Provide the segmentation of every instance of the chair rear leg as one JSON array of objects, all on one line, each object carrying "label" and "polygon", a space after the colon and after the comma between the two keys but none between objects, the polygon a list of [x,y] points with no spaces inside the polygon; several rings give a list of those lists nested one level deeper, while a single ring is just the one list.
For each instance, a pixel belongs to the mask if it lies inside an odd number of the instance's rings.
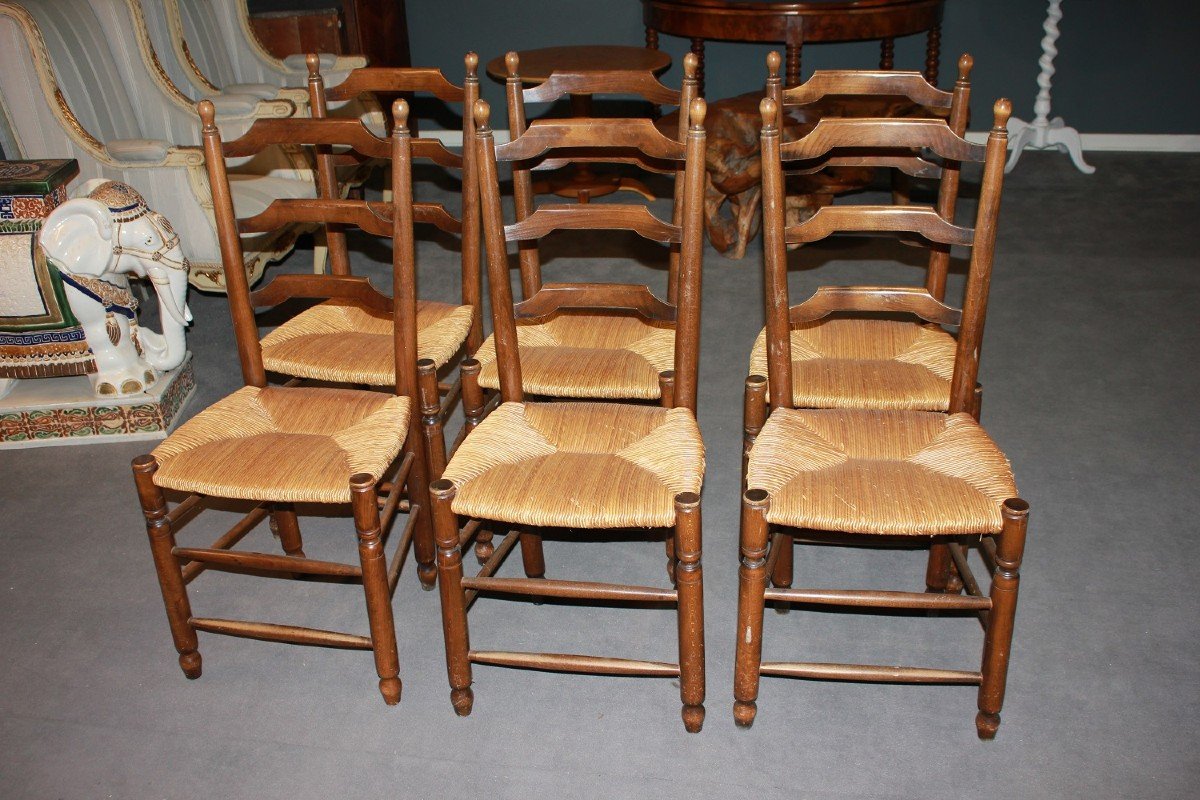
[{"label": "chair rear leg", "polygon": [[297,517],[292,503],[280,503],[272,505],[271,514],[271,529],[278,535],[282,547],[287,555],[301,558],[305,557],[302,545],[302,539]]},{"label": "chair rear leg", "polygon": [[765,593],[768,577],[766,568],[769,528],[766,518],[769,501],[767,493],[760,489],[750,489],[743,494],[740,540],[741,560],[739,575],[738,623],[735,659],[734,694],[734,721],[741,727],[751,727],[756,715],[761,663],[763,616],[765,602]]},{"label": "chair rear leg", "polygon": [[1003,526],[997,542],[996,567],[993,574],[990,595],[992,606],[985,635],[978,702],[979,712],[976,717],[976,726],[980,739],[993,739],[1000,723],[1000,712],[1004,698],[1019,585],[1019,575],[1027,529],[1029,505],[1019,497],[1005,501],[1002,508]]},{"label": "chair rear leg", "polygon": [[694,493],[685,492],[675,496],[676,523],[674,533],[678,559],[676,571],[680,678],[683,722],[687,731],[694,734],[700,731],[704,720],[705,677],[702,548],[700,497]]},{"label": "chair rear leg", "polygon": [[202,660],[198,650],[197,634],[190,622],[192,615],[180,564],[172,552],[175,545],[174,535],[167,517],[167,508],[163,492],[152,480],[158,468],[156,460],[149,454],[134,458],[132,465],[135,482],[145,521],[151,549],[174,645],[179,655],[179,664],[187,679],[200,678],[202,670]]},{"label": "chair rear leg", "polygon": [[417,362],[418,376],[418,386],[421,410],[421,420],[426,456],[428,460],[430,481],[440,479],[447,461],[445,440],[441,418],[441,403],[438,389],[435,363],[430,359],[421,359]]},{"label": "chair rear leg", "polygon": [[931,546],[927,562],[926,581],[926,593],[947,593],[952,563],[948,544],[944,542],[934,542]]},{"label": "chair rear leg", "polygon": [[352,503],[367,611],[380,691],[387,705],[396,705],[400,700],[402,688],[399,672],[398,652],[387,570],[383,549],[375,478],[365,472],[352,476],[350,484]]},{"label": "chair rear leg", "polygon": [[412,415],[405,447],[407,453],[411,447],[414,457],[407,481],[407,488],[410,505],[417,516],[413,538],[413,551],[417,566],[418,579],[422,588],[428,591],[433,589],[437,573],[435,562],[435,545],[434,528],[427,501],[430,482],[429,477],[429,465],[423,427],[417,415]]},{"label": "chair rear leg", "polygon": [[[777,536],[779,551],[775,558],[774,568],[771,577],[771,584],[777,588],[790,588],[793,582],[794,564],[794,538],[790,533],[780,532]],[[777,603],[773,609],[779,614],[787,614],[791,609],[791,605],[787,603]]]},{"label": "chair rear leg", "polygon": [[[478,382],[481,366],[480,361],[469,357],[462,362],[459,369],[462,383],[462,402],[467,436],[481,423],[486,405],[486,397]],[[476,535],[474,549],[476,559],[481,564],[485,563],[494,552],[493,536],[495,532],[483,525]]]},{"label": "chair rear leg", "polygon": [[430,486],[437,550],[438,585],[440,594],[448,677],[451,688],[451,702],[459,716],[470,715],[473,705],[472,677],[469,656],[469,635],[466,613],[466,600],[462,585],[462,559],[457,518],[451,507],[456,489],[451,481],[440,479]]},{"label": "chair rear leg", "polygon": [[[664,408],[673,408],[674,399],[675,375],[674,370],[666,370],[659,373],[660,405]],[[675,536],[668,536],[665,541],[666,570],[668,579],[672,584],[676,584],[676,557]]]}]

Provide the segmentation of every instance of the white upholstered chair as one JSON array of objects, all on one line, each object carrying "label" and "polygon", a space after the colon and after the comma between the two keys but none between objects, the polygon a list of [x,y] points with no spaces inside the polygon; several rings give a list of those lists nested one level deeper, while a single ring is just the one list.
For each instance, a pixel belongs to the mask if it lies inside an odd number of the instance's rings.
[{"label": "white upholstered chair", "polygon": [[[223,291],[224,281],[195,113],[185,101],[167,101],[143,69],[141,78],[126,60],[137,55],[114,55],[100,19],[86,2],[71,0],[23,0],[20,4],[0,1],[0,96],[3,102],[5,153],[8,158],[76,158],[81,166],[80,183],[92,178],[107,178],[133,184],[144,196],[148,204],[176,223],[191,267],[191,282],[199,288]],[[276,198],[315,196],[315,185],[310,181],[254,173],[257,164],[246,164],[232,177],[234,205],[240,217],[257,214]],[[247,270],[253,282],[268,263],[288,253],[301,230],[294,228],[269,235],[243,238]],[[221,120],[222,134],[236,139],[255,118],[250,116]]]}]

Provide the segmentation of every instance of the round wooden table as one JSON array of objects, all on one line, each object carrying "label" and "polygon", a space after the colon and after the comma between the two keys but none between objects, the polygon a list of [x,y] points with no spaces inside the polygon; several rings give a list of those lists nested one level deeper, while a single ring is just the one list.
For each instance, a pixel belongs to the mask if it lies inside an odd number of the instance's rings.
[{"label": "round wooden table", "polygon": [[698,77],[702,94],[704,87],[704,42],[709,39],[748,42],[784,43],[786,47],[786,86],[797,85],[801,80],[801,50],[804,43],[881,40],[881,69],[893,69],[894,38],[928,31],[925,70],[926,79],[936,86],[940,53],[940,28],[945,0],[803,0],[796,2],[752,2],[748,0],[642,0],[647,49],[657,50],[659,32],[691,38],[691,50],[700,60]]},{"label": "round wooden table", "polygon": [[[552,72],[574,72],[604,70],[632,70],[649,71],[657,76],[670,67],[672,57],[661,51],[634,46],[604,45],[582,45],[578,46],[552,47],[518,51],[520,79],[523,85],[537,85],[547,80]],[[621,190],[635,191],[652,201],[656,197],[639,181],[614,175],[597,174],[585,165],[578,165],[568,178],[535,182],[532,189],[536,193],[551,193],[583,202]],[[591,94],[572,94],[571,99],[571,114],[575,117],[592,117]],[[508,73],[504,55],[487,62],[486,72],[500,83],[506,81]]]}]

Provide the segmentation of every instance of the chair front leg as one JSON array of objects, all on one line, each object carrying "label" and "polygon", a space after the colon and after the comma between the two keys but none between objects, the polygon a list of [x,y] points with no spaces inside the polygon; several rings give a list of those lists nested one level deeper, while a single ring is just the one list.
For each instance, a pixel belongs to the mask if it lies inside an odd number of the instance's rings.
[{"label": "chair front leg", "polygon": [[154,562],[169,624],[180,667],[188,679],[200,678],[202,665],[196,632],[190,622],[192,614],[181,567],[178,560],[172,553],[175,543],[174,534],[167,516],[166,500],[162,491],[152,480],[158,468],[156,460],[150,454],[134,458],[132,465],[136,487],[145,520]]},{"label": "chair front leg", "polygon": [[452,481],[440,479],[430,486],[434,525],[437,541],[437,564],[448,677],[451,688],[451,701],[458,716],[470,715],[473,705],[472,677],[469,656],[469,635],[466,613],[466,600],[462,585],[462,559],[457,518],[451,507],[456,490]]},{"label": "chair front leg", "polygon": [[402,688],[399,672],[398,653],[387,568],[383,548],[375,477],[366,473],[357,473],[350,480],[352,506],[372,645],[381,694],[388,705],[396,705],[400,700]]},{"label": "chair front leg", "polygon": [[704,720],[705,676],[702,548],[700,497],[694,493],[685,492],[675,496],[676,522],[674,532],[676,542],[675,551],[678,557],[676,573],[680,679],[683,721],[687,732],[694,733],[700,732]]},{"label": "chair front leg", "polygon": [[734,691],[734,721],[741,727],[751,727],[756,715],[761,663],[763,617],[768,576],[766,568],[769,530],[766,516],[770,501],[765,490],[752,489],[744,492],[741,515],[738,620],[735,660]]},{"label": "chair front leg", "polygon": [[1019,498],[1005,500],[1002,508],[1003,526],[997,542],[996,567],[992,577],[990,596],[992,604],[985,636],[976,722],[979,737],[986,740],[994,738],[1000,723],[1000,712],[1004,698],[1019,585],[1019,575],[1027,529],[1029,504]]}]

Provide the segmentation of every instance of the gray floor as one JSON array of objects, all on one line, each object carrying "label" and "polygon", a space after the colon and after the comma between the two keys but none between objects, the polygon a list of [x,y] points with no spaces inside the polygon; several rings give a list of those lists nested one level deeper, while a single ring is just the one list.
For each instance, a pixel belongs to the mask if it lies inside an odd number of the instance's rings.
[{"label": "gray floor", "polygon": [[[874,686],[765,679],[754,729],[736,730],[731,717],[741,383],[749,347],[761,324],[759,247],[739,263],[706,253],[700,419],[708,450],[704,508],[709,716],[700,735],[685,735],[671,681],[573,676],[479,667],[473,716],[457,719],[449,705],[436,594],[421,593],[410,569],[395,596],[405,695],[399,707],[383,705],[367,653],[283,646],[202,634],[204,677],[189,683],[176,666],[127,465],[146,446],[118,444],[1,452],[0,796],[50,798],[417,796],[432,797],[946,797],[1196,797],[1200,677],[1196,598],[1187,548],[1197,534],[1197,328],[1200,156],[1090,154],[1098,173],[1083,177],[1061,155],[1027,154],[1007,186],[983,365],[985,425],[1008,454],[1033,513],[1003,725],[995,742],[977,741],[971,687]],[[799,610],[766,619],[767,657],[971,667],[978,659],[979,629],[971,620],[831,615]],[[474,647],[610,654],[674,660],[673,612],[481,601],[471,614]],[[358,587],[262,580],[213,572],[192,584],[193,605],[199,615],[248,617],[365,631]],[[793,254],[795,289],[887,276],[919,282],[919,254],[870,242],[831,243]],[[797,550],[798,584],[919,588],[924,564],[916,553]],[[547,541],[548,568],[555,576],[662,583],[660,542],[598,542]],[[188,415],[239,385],[229,320],[221,298],[195,295],[192,340],[200,389]],[[586,244],[613,276],[662,283],[663,276],[624,256],[653,252],[617,236]],[[309,555],[353,559],[353,531],[343,519],[305,520]],[[438,239],[420,248],[424,294],[450,297],[456,256]],[[212,512],[184,532],[184,543],[207,542],[227,518]],[[378,272],[387,250],[360,242],[356,266]],[[548,277],[568,272],[574,261],[558,256],[547,264]],[[309,253],[299,250],[281,268],[304,271]],[[248,541],[255,549],[274,547],[265,533]]]}]

